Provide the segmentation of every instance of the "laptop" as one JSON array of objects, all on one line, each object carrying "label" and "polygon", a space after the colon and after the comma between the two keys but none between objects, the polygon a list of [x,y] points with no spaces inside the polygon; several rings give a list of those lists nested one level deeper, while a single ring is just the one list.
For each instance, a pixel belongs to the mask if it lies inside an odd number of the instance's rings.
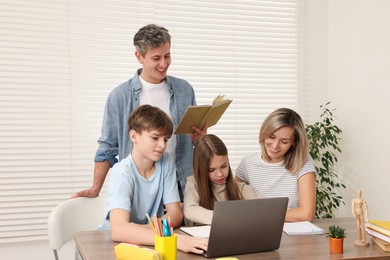
[{"label": "laptop", "polygon": [[[280,245],[288,200],[287,196],[278,198],[268,198],[245,200],[221,201],[215,204],[213,216],[209,234],[208,251],[203,254],[206,258],[225,256],[229,256],[266,251],[270,251],[278,249]],[[192,235],[191,227],[183,227],[181,230]],[[200,228],[204,230],[205,226],[193,227],[195,229]]]}]

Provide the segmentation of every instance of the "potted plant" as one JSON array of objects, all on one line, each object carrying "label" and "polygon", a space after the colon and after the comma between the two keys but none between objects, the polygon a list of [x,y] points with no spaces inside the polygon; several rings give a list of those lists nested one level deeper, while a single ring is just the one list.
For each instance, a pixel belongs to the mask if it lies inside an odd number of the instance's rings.
[{"label": "potted plant", "polygon": [[316,177],[316,209],[315,218],[330,218],[334,217],[335,210],[342,204],[340,203],[346,204],[338,192],[338,188],[347,188],[343,183],[341,183],[335,170],[335,165],[338,161],[337,154],[342,152],[338,144],[341,139],[342,130],[338,126],[333,123],[334,119],[333,110],[328,109],[329,102],[322,106],[321,104],[322,113],[320,116],[321,120],[312,124],[306,124],[306,130],[309,141],[309,152],[314,161],[317,174]]},{"label": "potted plant", "polygon": [[329,243],[330,253],[341,254],[343,253],[343,247],[344,237],[345,239],[347,234],[345,229],[337,225],[330,225],[328,229],[327,236],[325,236],[329,239]]}]

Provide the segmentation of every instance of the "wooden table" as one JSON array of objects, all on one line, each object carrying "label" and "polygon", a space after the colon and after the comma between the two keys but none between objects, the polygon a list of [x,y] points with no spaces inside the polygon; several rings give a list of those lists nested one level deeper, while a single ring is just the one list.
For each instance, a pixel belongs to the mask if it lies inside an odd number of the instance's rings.
[{"label": "wooden table", "polygon": [[[370,247],[356,247],[353,240],[357,239],[357,232],[354,218],[335,218],[333,219],[325,219],[315,220],[314,223],[325,230],[327,230],[328,226],[334,224],[339,225],[346,229],[347,233],[347,237],[344,242],[344,254],[329,254],[329,248],[328,241],[325,235],[294,236],[283,234],[280,247],[279,249],[274,251],[240,255],[235,257],[241,260],[254,259],[346,259],[390,259],[390,253],[385,253],[376,245],[371,240],[371,236],[367,234],[367,238],[370,242]],[[75,233],[76,254],[79,253],[83,260],[115,260],[114,246],[119,243],[112,242],[109,231],[85,231]],[[198,259],[206,259],[200,255],[188,254],[178,251],[177,260]]]}]

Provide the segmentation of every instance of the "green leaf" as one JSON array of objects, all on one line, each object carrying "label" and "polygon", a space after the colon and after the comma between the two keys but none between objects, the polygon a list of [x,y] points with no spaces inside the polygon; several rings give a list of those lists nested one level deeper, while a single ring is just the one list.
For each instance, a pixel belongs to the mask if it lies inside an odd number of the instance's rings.
[{"label": "green leaf", "polygon": [[338,161],[337,157],[341,152],[339,145],[341,138],[342,131],[338,126],[334,124],[336,118],[333,113],[336,109],[330,109],[329,106],[332,102],[328,101],[325,105],[320,105],[321,110],[320,121],[310,124],[305,124],[306,131],[309,141],[309,154],[314,160],[317,173],[316,180],[317,185],[316,186],[316,209],[315,218],[330,218],[334,217],[334,212],[340,205],[345,203],[341,196],[338,193],[340,188],[347,188],[344,184],[340,182],[338,175],[335,170],[335,167]]}]

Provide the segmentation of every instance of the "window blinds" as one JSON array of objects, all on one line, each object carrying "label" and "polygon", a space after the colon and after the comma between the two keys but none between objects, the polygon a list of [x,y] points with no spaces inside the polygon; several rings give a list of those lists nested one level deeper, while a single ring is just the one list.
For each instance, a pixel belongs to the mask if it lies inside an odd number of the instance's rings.
[{"label": "window blinds", "polygon": [[139,65],[134,57],[133,36],[138,29],[147,23],[157,23],[168,28],[172,36],[172,64],[168,74],[187,79],[194,86],[198,104],[208,104],[220,93],[234,100],[218,124],[208,130],[223,139],[228,147],[233,171],[245,155],[259,150],[258,133],[261,122],[270,112],[279,107],[298,108],[299,38],[299,0],[294,1],[228,0],[223,1],[189,0],[96,1],[88,0],[52,0],[48,1],[4,0],[0,2],[0,164],[0,243],[47,239],[47,217],[52,208],[75,192],[88,187],[92,184],[93,160],[99,135],[105,100],[111,89],[133,76]]}]

